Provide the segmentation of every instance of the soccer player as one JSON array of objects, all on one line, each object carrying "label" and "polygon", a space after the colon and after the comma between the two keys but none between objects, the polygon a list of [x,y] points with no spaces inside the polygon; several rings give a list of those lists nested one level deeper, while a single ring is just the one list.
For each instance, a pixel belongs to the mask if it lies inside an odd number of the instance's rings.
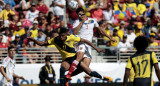
[{"label": "soccer player", "polygon": [[[98,24],[96,19],[92,18],[87,18],[87,16],[85,14],[84,9],[80,7],[80,8],[77,9],[76,12],[79,18],[79,19],[76,20],[73,25],[73,33],[74,35],[78,35],[78,36],[91,42],[92,42],[93,34],[93,29],[96,28],[97,28],[100,33],[104,36],[108,37],[110,40],[115,41],[115,40],[113,39],[108,35],[106,33],[104,30],[105,29],[100,28]],[[91,55],[91,46],[90,46],[85,43],[79,43],[77,47],[77,56],[78,58],[76,60],[75,59],[71,65],[71,67],[67,75],[66,74],[66,79],[67,77],[70,81],[71,80],[71,76],[73,71],[75,71],[76,68],[79,63],[79,61],[81,61],[83,57],[85,58],[84,61],[88,67],[89,67],[91,60],[92,56]]]},{"label": "soccer player", "polygon": [[[95,47],[92,43],[86,40],[76,36],[72,35],[69,35],[68,37],[68,30],[65,28],[60,28],[59,36],[56,37],[49,40],[50,41],[44,42],[38,41],[31,37],[28,37],[28,39],[32,41],[41,46],[49,45],[54,44],[59,51],[60,51],[62,58],[63,62],[62,60],[60,71],[60,80],[61,86],[65,86],[65,84],[67,85],[67,82],[66,84],[65,81],[65,71],[67,71],[70,67],[70,66],[75,59],[78,58],[76,54],[75,48],[74,47],[74,43],[77,42],[82,42],[86,43],[91,46],[96,50],[99,52],[103,52],[104,51],[100,49]],[[111,81],[112,81],[112,79],[108,77],[106,78],[107,77],[102,77],[101,75],[94,71],[91,71],[89,67],[85,65],[82,61],[79,65],[82,67],[85,72],[91,76],[93,76],[104,80]]]},{"label": "soccer player", "polygon": [[127,86],[127,84],[128,78],[130,74],[130,71],[133,67],[135,74],[133,84],[133,86],[153,86],[152,73],[153,75],[153,66],[154,66],[156,74],[160,82],[160,72],[157,59],[156,60],[156,56],[154,52],[146,51],[146,49],[148,46],[149,45],[148,40],[146,37],[140,36],[138,37],[134,40],[134,47],[136,48],[137,52],[129,58],[128,57],[128,62],[126,68],[123,82],[123,86]]},{"label": "soccer player", "polygon": [[13,82],[13,77],[19,78],[23,80],[26,80],[21,76],[19,76],[14,73],[15,65],[15,61],[13,60],[15,53],[15,48],[11,46],[9,47],[8,48],[8,56],[4,59],[0,68],[0,71],[3,76],[1,81],[1,85],[0,86],[12,86]]}]

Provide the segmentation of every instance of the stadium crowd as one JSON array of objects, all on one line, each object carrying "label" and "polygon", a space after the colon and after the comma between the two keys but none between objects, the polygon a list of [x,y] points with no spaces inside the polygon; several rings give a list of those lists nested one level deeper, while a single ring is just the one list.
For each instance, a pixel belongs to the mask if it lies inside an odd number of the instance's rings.
[{"label": "stadium crowd", "polygon": [[[58,35],[57,32],[60,27],[65,27],[65,23],[64,20],[66,19],[67,23],[70,33],[72,33],[73,25],[74,21],[78,19],[78,15],[76,14],[76,10],[72,10],[68,8],[66,0],[53,0],[52,3],[46,4],[47,0],[0,0],[0,48],[6,48],[11,45],[16,47],[17,49],[24,48],[22,55],[28,57],[39,57],[37,53],[31,54],[26,53],[27,48],[39,48],[40,46],[33,44],[35,43],[27,41],[27,37],[30,36],[40,41],[45,41],[50,39]],[[107,37],[102,37],[96,29],[94,29],[94,36],[99,38],[103,38],[105,40],[99,39],[97,44],[102,44],[111,47],[118,47],[121,52],[127,52],[128,48],[120,48],[123,47],[131,47],[135,38],[138,36],[145,36],[149,38],[151,43],[150,46],[160,46],[160,4],[159,0],[75,0],[78,2],[78,6],[83,8],[85,10],[85,14],[89,17],[96,18],[101,28],[105,30],[106,33],[116,40],[116,42],[110,41]],[[36,60],[30,59],[30,63],[36,63]],[[53,44],[46,47],[55,47]],[[64,18],[64,14],[66,14],[66,18]],[[64,13],[65,7],[67,7]]]}]

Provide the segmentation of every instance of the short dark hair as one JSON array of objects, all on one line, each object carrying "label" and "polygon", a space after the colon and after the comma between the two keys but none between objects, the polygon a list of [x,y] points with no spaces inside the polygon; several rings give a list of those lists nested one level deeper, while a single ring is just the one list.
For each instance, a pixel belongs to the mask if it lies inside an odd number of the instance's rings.
[{"label": "short dark hair", "polygon": [[76,11],[77,15],[80,11],[84,12],[84,9],[81,7],[79,7]]},{"label": "short dark hair", "polygon": [[63,27],[61,27],[59,33],[60,34],[69,32],[68,31],[68,29]]},{"label": "short dark hair", "polygon": [[134,41],[134,45],[133,43],[134,47],[138,50],[136,51],[143,51],[149,46],[149,42],[148,38],[147,38],[143,36],[141,36],[137,37]]},{"label": "short dark hair", "polygon": [[16,47],[10,46],[8,47],[8,51]]}]

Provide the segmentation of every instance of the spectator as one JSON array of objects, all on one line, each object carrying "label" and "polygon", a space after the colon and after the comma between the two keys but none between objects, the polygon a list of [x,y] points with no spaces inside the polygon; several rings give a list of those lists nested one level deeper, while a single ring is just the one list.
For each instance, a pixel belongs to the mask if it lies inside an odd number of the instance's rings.
[{"label": "spectator", "polygon": [[159,44],[155,41],[156,37],[155,39],[155,33],[151,33],[150,36],[149,40],[150,38],[150,47],[157,47],[158,45]]},{"label": "spectator", "polygon": [[107,8],[108,9],[104,10],[103,11],[104,20],[108,21],[112,21],[113,23],[114,19],[114,13],[112,9],[112,5],[109,3]]},{"label": "spectator", "polygon": [[39,12],[40,11],[36,10],[35,3],[32,3],[31,8],[28,12],[27,10],[26,17],[26,18],[30,20],[32,23],[36,17],[38,17]]},{"label": "spectator", "polygon": [[146,1],[142,0],[142,3],[141,1],[139,5],[138,3],[138,8],[137,8],[139,15],[143,15],[143,14],[146,10],[145,2]]},{"label": "spectator", "polygon": [[138,15],[136,3],[131,2],[134,0],[127,0],[126,6],[127,8],[126,9],[127,17],[131,17],[130,18],[134,15]]},{"label": "spectator", "polygon": [[96,5],[95,6],[95,1],[93,0],[89,0],[88,3],[89,4],[87,4],[82,8],[85,10],[85,14],[89,17],[91,17],[92,12],[97,8],[99,7]]},{"label": "spectator", "polygon": [[45,35],[51,37],[52,35],[52,29],[50,24],[48,24],[47,23],[46,28],[44,32]]},{"label": "spectator", "polygon": [[146,8],[146,10],[143,14],[145,20],[146,17],[150,17],[151,15],[151,10],[153,9],[150,9],[150,4],[148,3],[145,4]]},{"label": "spectator", "polygon": [[144,36],[143,25],[141,22],[138,22],[137,25],[137,29],[134,30],[136,31],[134,31],[136,35],[136,37],[140,36]]},{"label": "spectator", "polygon": [[7,48],[8,47],[7,43],[3,43],[2,41],[3,37],[3,35],[4,34],[0,33],[0,48]]},{"label": "spectator", "polygon": [[10,31],[8,39],[10,45],[11,41],[13,41],[15,40],[15,36],[12,34],[14,34],[14,30],[10,30],[9,33]]},{"label": "spectator", "polygon": [[30,37],[29,27],[27,25],[25,28],[25,34],[24,34],[19,38],[21,38],[20,41],[23,41],[26,46],[28,44],[28,40],[26,39],[29,35]]},{"label": "spectator", "polygon": [[46,4],[44,4],[43,0],[38,0],[38,4],[36,5],[36,9],[40,12],[45,13],[43,14],[47,14],[49,11],[48,6],[47,8]]},{"label": "spectator", "polygon": [[117,10],[118,14],[121,12],[125,12],[126,10],[126,4],[122,3],[120,5],[119,0],[113,0],[113,5],[114,7],[113,8],[116,13]]},{"label": "spectator", "polygon": [[[113,34],[112,21],[108,21],[104,29],[105,29],[105,32],[110,36],[114,35]],[[110,41],[110,39],[106,37],[104,37],[104,39],[105,43]]]},{"label": "spectator", "polygon": [[18,35],[17,34],[20,36],[21,36],[26,33],[25,32],[25,31],[22,27],[22,26],[21,22],[18,22],[17,25],[17,29],[14,33],[14,35]]},{"label": "spectator", "polygon": [[38,35],[38,29],[39,31],[38,25],[38,21],[34,21],[33,24],[33,28],[30,29],[30,31],[31,37],[36,38]]},{"label": "spectator", "polygon": [[45,66],[43,66],[40,70],[39,76],[40,80],[40,84],[51,84],[55,83],[55,75],[56,77],[55,72],[53,68],[50,64],[51,57],[50,59],[50,57],[46,57],[45,60]]},{"label": "spectator", "polygon": [[130,42],[128,43],[133,44],[134,40],[136,37],[135,32],[134,34],[133,30],[131,26],[128,26],[127,31],[127,42]]},{"label": "spectator", "polygon": [[17,49],[21,48],[23,43],[24,42],[20,41],[20,36],[18,34],[15,36],[15,40],[11,42],[11,46],[13,46]]},{"label": "spectator", "polygon": [[49,12],[47,18],[48,25],[49,24],[55,23],[55,18],[53,12]]},{"label": "spectator", "polygon": [[1,0],[0,1],[0,13],[2,11],[5,5],[5,3]]},{"label": "spectator", "polygon": [[90,81],[91,75],[90,77],[87,73],[84,77],[85,81],[84,83],[90,83]]},{"label": "spectator", "polygon": [[127,41],[128,37],[127,39],[127,35],[123,35],[123,39],[121,43],[120,41],[117,46],[117,48],[118,48],[120,52],[125,53],[127,53],[129,49],[131,46],[132,45],[128,42]]},{"label": "spectator", "polygon": [[55,29],[59,28],[61,23],[60,17],[58,16],[56,16],[56,22],[51,25],[52,28]]},{"label": "spectator", "polygon": [[16,4],[14,0],[3,0],[7,5],[8,3],[11,10]]},{"label": "spectator", "polygon": [[152,22],[149,17],[148,19],[147,17],[146,22],[147,22],[145,26],[144,25],[144,30],[145,36],[149,38],[150,33],[152,26]]},{"label": "spectator", "polygon": [[47,21],[45,16],[44,16],[40,18],[38,22],[39,22],[38,26],[39,30],[40,28],[43,32],[46,28]]},{"label": "spectator", "polygon": [[120,27],[118,31],[118,35],[122,40],[123,38],[124,32],[126,32],[126,29],[124,28],[125,26],[125,22],[123,21],[120,22]]},{"label": "spectator", "polygon": [[21,0],[19,4],[19,11],[27,11],[31,6],[30,0]]},{"label": "spectator", "polygon": [[22,12],[20,12],[19,15],[19,22],[23,23],[22,24],[22,26],[23,28],[27,26],[31,27],[31,21],[30,20],[25,18],[25,14]]},{"label": "spectator", "polygon": [[45,36],[43,34],[42,30],[39,30],[38,33],[38,35],[35,39],[39,41],[45,41]]},{"label": "spectator", "polygon": [[155,0],[147,0],[147,3],[151,4],[150,5],[150,9],[152,9],[155,2]]},{"label": "spectator", "polygon": [[113,34],[112,38],[116,40],[116,42],[111,41],[111,47],[116,47],[121,40],[121,39],[118,35],[118,30],[116,29],[113,30]]},{"label": "spectator", "polygon": [[[9,28],[13,29],[14,31],[17,30],[17,25],[16,27],[18,19],[16,15],[10,15],[9,18],[10,16],[9,21],[9,23],[5,23],[9,25]],[[7,22],[7,21],[8,20],[4,21]]]},{"label": "spectator", "polygon": [[153,6],[154,6],[154,8],[156,12],[156,14],[160,14],[159,2],[160,1],[156,0]]},{"label": "spectator", "polygon": [[53,0],[52,4],[50,5],[54,7],[54,12],[56,16],[60,16],[60,20],[63,20],[64,12],[64,8],[66,4],[66,0]]},{"label": "spectator", "polygon": [[[2,20],[7,20],[8,18],[8,14],[13,14],[11,15],[15,14],[10,8],[10,4],[6,4],[5,7],[5,9],[0,12],[0,18],[4,19]],[[6,1],[8,0],[4,0]]]},{"label": "spectator", "polygon": [[103,11],[100,7],[100,4],[98,3],[96,4],[97,8],[95,8],[95,11],[94,9],[92,13],[91,11],[91,16],[92,18],[96,18],[98,22],[102,20],[103,18]]},{"label": "spectator", "polygon": [[30,0],[30,3],[35,3],[36,6],[38,4],[38,0]]}]

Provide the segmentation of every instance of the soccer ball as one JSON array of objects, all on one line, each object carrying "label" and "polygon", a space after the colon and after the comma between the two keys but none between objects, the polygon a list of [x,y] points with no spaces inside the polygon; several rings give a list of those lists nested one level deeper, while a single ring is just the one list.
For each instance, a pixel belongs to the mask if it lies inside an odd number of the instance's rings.
[{"label": "soccer ball", "polygon": [[78,2],[73,0],[69,2],[68,5],[71,10],[76,10],[78,7]]}]

